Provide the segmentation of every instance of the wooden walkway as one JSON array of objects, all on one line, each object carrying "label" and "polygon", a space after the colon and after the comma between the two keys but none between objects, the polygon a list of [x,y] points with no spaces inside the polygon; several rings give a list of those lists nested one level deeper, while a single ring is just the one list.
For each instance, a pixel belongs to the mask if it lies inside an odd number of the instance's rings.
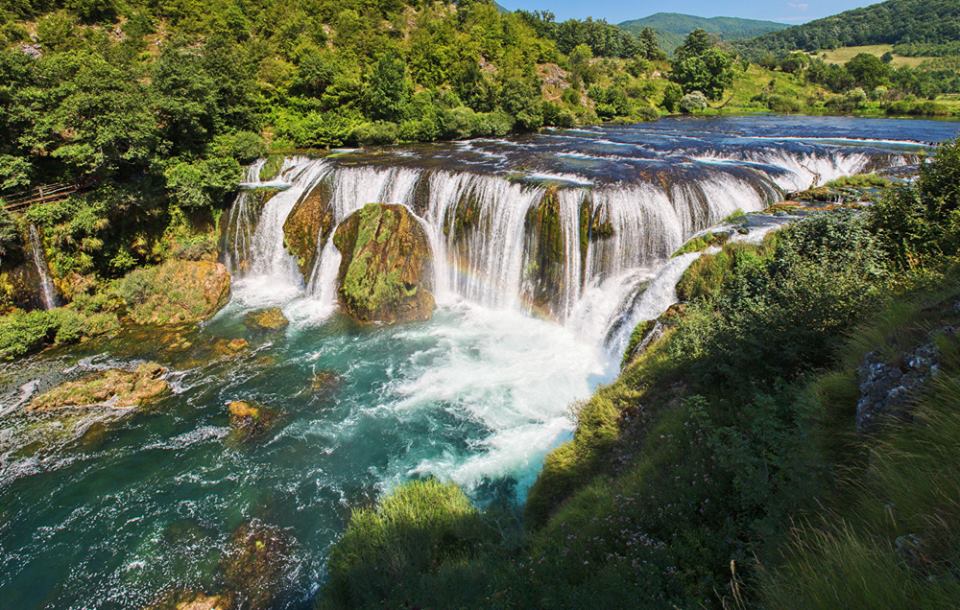
[{"label": "wooden walkway", "polygon": [[89,184],[77,183],[58,183],[54,184],[43,185],[24,191],[0,196],[4,209],[10,212],[22,212],[34,205],[59,201],[85,189]]}]

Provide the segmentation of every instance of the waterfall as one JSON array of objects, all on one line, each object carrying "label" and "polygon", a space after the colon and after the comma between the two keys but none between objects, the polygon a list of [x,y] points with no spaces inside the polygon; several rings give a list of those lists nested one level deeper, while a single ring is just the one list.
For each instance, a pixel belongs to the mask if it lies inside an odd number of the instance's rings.
[{"label": "waterfall", "polygon": [[[588,180],[543,183],[545,177],[559,172],[529,172],[520,179],[494,171],[480,172],[412,161],[418,154],[403,156],[394,164],[382,164],[376,159],[287,159],[272,186],[285,186],[258,211],[256,190],[241,191],[229,214],[226,262],[238,278],[240,300],[247,304],[306,297],[324,317],[335,309],[337,274],[342,256],[332,242],[337,225],[365,204],[378,202],[404,205],[416,216],[428,237],[434,261],[434,295],[439,304],[461,299],[491,308],[532,312],[552,317],[583,337],[603,337],[610,354],[623,350],[636,323],[656,317],[675,301],[674,285],[695,256],[668,257],[692,235],[713,226],[735,211],[755,212],[782,198],[785,191],[805,188],[867,169],[876,157],[857,151],[837,151],[832,155],[793,145],[789,148],[761,148],[692,154],[685,160],[635,174],[630,181],[592,183]],[[293,256],[284,247],[283,225],[293,208],[320,187],[321,206],[333,217],[318,237],[312,270],[303,278]],[[258,163],[249,169],[245,187],[262,190]],[[547,255],[549,274],[539,267]],[[549,221],[549,231],[540,224]]]},{"label": "waterfall", "polygon": [[564,257],[563,290],[561,298],[563,319],[567,319],[571,314],[581,295],[582,269],[582,262],[580,231],[580,220],[581,208],[585,202],[586,191],[579,189],[564,189],[559,192],[558,197],[560,221],[564,245]]},{"label": "waterfall", "polygon": [[30,224],[28,232],[32,259],[38,275],[39,281],[39,292],[44,309],[49,310],[59,306],[60,302],[57,292],[51,277],[38,231],[35,225]]},{"label": "waterfall", "polygon": [[[288,216],[298,201],[311,190],[329,169],[328,163],[323,160],[296,157],[285,160],[277,180],[269,184],[284,187],[266,202],[252,232],[247,227],[251,226],[248,221],[254,192],[241,192],[230,214],[238,219],[234,233],[234,242],[226,257],[239,277],[237,295],[240,301],[255,306],[287,302],[302,292],[303,282],[295,258],[285,249],[283,227]],[[252,167],[247,178],[256,178],[248,183],[252,186],[259,184],[259,169],[254,177]],[[249,261],[242,265],[236,265],[238,260]]]},{"label": "waterfall", "polygon": [[605,347],[610,354],[617,356],[623,353],[626,349],[633,331],[640,323],[658,318],[662,314],[672,305],[678,301],[676,286],[687,269],[699,257],[701,253],[689,253],[670,259],[644,289],[637,294],[628,307],[617,313],[606,325]]},{"label": "waterfall", "polygon": [[444,267],[448,277],[443,279],[460,296],[483,305],[498,308],[509,308],[518,304],[524,256],[525,223],[528,210],[540,200],[544,192],[541,188],[522,186],[499,177],[462,173],[438,172],[431,178],[428,222],[440,229],[449,264]]}]

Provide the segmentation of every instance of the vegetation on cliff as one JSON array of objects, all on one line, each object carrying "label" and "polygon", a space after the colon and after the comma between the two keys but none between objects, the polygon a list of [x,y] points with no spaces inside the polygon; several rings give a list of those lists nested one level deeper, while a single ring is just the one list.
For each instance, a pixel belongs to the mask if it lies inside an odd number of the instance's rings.
[{"label": "vegetation on cliff", "polygon": [[[621,377],[578,408],[575,438],[552,452],[528,497],[522,533],[496,527],[496,511],[479,513],[487,528],[480,542],[464,542],[454,558],[418,563],[407,558],[410,540],[372,535],[358,512],[335,553],[356,558],[349,570],[334,562],[324,607],[349,607],[339,592],[362,587],[367,569],[393,558],[393,570],[412,570],[411,580],[432,583],[429,591],[380,592],[379,604],[457,605],[467,590],[475,607],[725,607],[756,603],[778,608],[851,606],[856,607],[948,606],[960,586],[952,564],[959,546],[949,525],[960,499],[955,479],[939,466],[955,461],[956,439],[953,435],[957,341],[954,324],[960,292],[954,219],[960,208],[955,189],[960,143],[944,145],[915,185],[891,189],[880,204],[865,212],[843,209],[808,216],[756,247],[733,242],[686,273],[687,303],[663,320],[665,332],[623,370]],[[864,408],[864,362],[899,362],[930,340],[942,374],[916,396],[918,406],[882,417],[881,432],[858,433],[858,411]],[[450,512],[431,518],[438,523],[476,523],[477,515]],[[387,501],[403,507],[415,521],[416,509],[401,489]]]}]

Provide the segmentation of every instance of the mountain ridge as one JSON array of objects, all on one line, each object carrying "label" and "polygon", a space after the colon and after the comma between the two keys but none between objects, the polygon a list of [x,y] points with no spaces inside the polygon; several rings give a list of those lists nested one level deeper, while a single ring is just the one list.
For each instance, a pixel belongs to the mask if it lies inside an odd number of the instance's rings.
[{"label": "mountain ridge", "polygon": [[769,33],[789,29],[789,25],[771,21],[722,16],[716,17],[704,17],[679,13],[661,12],[638,19],[623,21],[617,26],[636,35],[644,28],[649,27],[656,31],[661,45],[668,52],[678,47],[689,33],[696,29],[703,29],[711,34],[715,34],[728,41],[736,41],[749,39]]},{"label": "mountain ridge", "polygon": [[848,11],[776,32],[768,33],[736,45],[751,56],[766,52],[815,51],[851,46],[913,43],[942,44],[960,40],[960,4],[954,0],[889,0],[880,3]]}]

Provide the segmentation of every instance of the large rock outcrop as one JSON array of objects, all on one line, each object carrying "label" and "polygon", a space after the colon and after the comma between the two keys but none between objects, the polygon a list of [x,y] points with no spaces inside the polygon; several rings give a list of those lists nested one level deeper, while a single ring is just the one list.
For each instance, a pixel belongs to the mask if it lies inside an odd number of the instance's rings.
[{"label": "large rock outcrop", "polygon": [[856,428],[859,433],[873,432],[883,419],[908,420],[912,417],[913,407],[918,396],[940,369],[941,354],[936,342],[937,335],[956,337],[959,332],[954,327],[949,326],[930,333],[930,341],[915,348],[912,352],[900,355],[892,360],[884,358],[879,352],[867,353],[857,372],[860,392],[856,413]]},{"label": "large rock outcrop", "polygon": [[419,222],[404,206],[388,204],[368,204],[341,223],[334,236],[334,244],[342,255],[338,278],[338,300],[345,311],[360,322],[379,322],[388,324],[430,319],[435,304],[432,292],[432,257],[427,236]]},{"label": "large rock outcrop", "polygon": [[166,325],[198,323],[211,317],[227,303],[230,293],[230,275],[223,264],[210,261],[194,261],[174,260],[155,267],[138,269],[129,274],[118,283],[118,289],[127,306],[127,319],[136,324],[161,326]]},{"label": "large rock outcrop", "polygon": [[164,378],[168,370],[155,363],[143,363],[134,370],[112,369],[93,373],[78,380],[64,383],[34,398],[27,407],[27,411],[50,411],[67,408],[107,406],[118,408],[131,408],[138,407],[160,398],[170,392],[170,385]]}]

